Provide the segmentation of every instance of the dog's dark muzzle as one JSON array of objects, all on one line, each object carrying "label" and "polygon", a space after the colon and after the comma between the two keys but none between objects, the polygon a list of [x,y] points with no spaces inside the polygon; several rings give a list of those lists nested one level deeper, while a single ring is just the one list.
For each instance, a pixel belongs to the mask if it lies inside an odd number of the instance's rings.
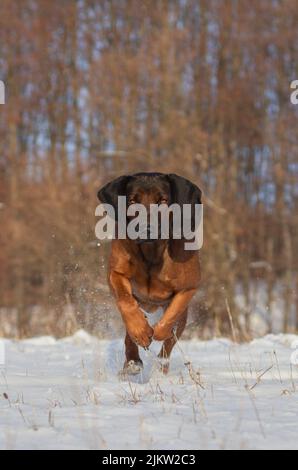
[{"label": "dog's dark muzzle", "polygon": [[152,236],[152,233],[155,233],[151,229],[149,224],[143,231],[140,231],[139,236],[139,238],[135,240],[138,244],[149,243],[151,243],[157,241],[159,238],[160,232],[159,227],[157,232],[158,236]]}]

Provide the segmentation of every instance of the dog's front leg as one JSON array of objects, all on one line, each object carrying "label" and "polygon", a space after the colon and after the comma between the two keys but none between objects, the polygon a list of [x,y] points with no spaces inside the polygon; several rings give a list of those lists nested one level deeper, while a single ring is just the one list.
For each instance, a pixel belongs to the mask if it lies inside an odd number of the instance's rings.
[{"label": "dog's front leg", "polygon": [[158,355],[160,362],[160,370],[165,374],[167,374],[169,369],[169,361],[172,350],[178,340],[182,334],[185,328],[187,320],[187,309],[180,317],[175,326],[175,332],[172,332],[172,336],[164,341],[162,345],[161,349]]},{"label": "dog's front leg", "polygon": [[148,347],[152,340],[153,330],[148,323],[137,302],[132,293],[132,289],[130,281],[122,273],[112,270],[109,277],[110,284],[116,298],[117,305],[119,309],[126,327],[127,332],[131,339],[133,341],[137,344],[144,347]]},{"label": "dog's front leg", "polygon": [[189,302],[196,292],[197,289],[184,289],[186,290],[179,291],[173,298],[171,302],[160,321],[154,326],[154,336],[153,336],[155,340],[162,341],[172,337],[173,335],[173,329],[179,320],[183,315],[187,309]]}]

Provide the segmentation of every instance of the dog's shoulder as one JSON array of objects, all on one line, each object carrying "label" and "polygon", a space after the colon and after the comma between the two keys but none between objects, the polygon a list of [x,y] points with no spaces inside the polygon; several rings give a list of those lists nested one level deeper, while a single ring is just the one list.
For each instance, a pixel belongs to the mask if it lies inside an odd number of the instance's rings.
[{"label": "dog's shoulder", "polygon": [[198,287],[201,277],[199,251],[186,251],[183,256],[183,252],[177,253],[173,253],[172,247],[169,247],[165,254],[164,259],[163,273],[166,273],[166,277],[170,279],[175,280],[175,284],[183,289],[188,288],[194,288]]},{"label": "dog's shoulder", "polygon": [[111,243],[111,249],[110,253],[109,266],[110,270],[113,270],[122,273],[126,273],[130,265],[131,258],[131,254],[126,240],[114,239]]}]

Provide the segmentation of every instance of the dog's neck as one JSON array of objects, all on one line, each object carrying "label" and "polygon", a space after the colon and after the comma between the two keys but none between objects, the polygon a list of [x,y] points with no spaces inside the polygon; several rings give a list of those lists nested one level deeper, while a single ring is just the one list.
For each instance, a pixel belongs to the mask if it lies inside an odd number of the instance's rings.
[{"label": "dog's neck", "polygon": [[158,240],[153,242],[145,243],[139,245],[139,249],[144,260],[148,265],[157,265],[161,263],[163,258],[163,254],[166,248],[167,244],[167,240]]},{"label": "dog's neck", "polygon": [[174,262],[179,262],[179,263],[188,261],[193,255],[198,252],[190,250],[189,251],[184,249],[185,240],[171,240],[169,243],[169,240],[159,240],[152,242],[140,244],[135,243],[135,241],[129,240],[130,250],[136,254],[140,254],[142,259],[149,269],[153,266],[157,266],[162,264],[164,257],[165,250],[168,249],[168,253]]}]

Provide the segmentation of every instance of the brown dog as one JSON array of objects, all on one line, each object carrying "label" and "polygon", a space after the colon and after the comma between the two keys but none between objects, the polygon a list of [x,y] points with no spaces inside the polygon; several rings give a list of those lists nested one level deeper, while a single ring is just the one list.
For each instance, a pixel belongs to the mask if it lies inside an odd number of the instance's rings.
[{"label": "brown dog", "polygon": [[[111,252],[108,279],[126,328],[125,344],[126,348],[126,360],[124,366],[124,371],[130,374],[138,373],[141,369],[142,365],[137,346],[148,347],[153,339],[164,342],[158,357],[164,359],[162,369],[166,374],[168,370],[168,362],[173,346],[182,333],[186,325],[188,304],[198,288],[200,277],[200,271],[198,251],[186,251],[184,247],[185,240],[164,239],[132,240],[128,238],[113,240]],[[197,186],[184,178],[173,174],[151,173],[139,173],[129,176],[121,176],[104,186],[98,193],[98,197],[101,202],[111,204],[117,213],[118,196],[126,196],[128,205],[136,203],[143,204],[148,211],[150,204],[168,204],[177,203],[181,206],[185,204],[201,204],[201,191]],[[154,311],[161,306],[164,310],[162,318],[151,328],[142,310],[149,312]]]}]

